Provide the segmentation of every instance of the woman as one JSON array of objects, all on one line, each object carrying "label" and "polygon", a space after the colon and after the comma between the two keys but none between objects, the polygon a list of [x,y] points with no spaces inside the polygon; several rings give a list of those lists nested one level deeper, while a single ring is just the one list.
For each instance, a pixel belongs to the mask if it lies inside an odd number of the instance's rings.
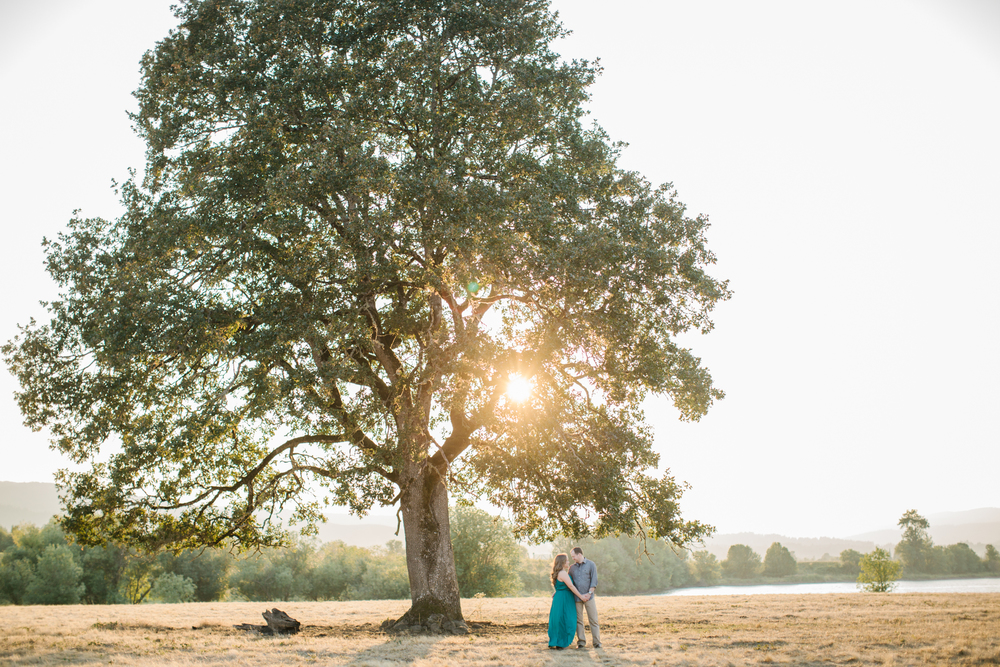
[{"label": "woman", "polygon": [[569,559],[566,553],[560,553],[554,559],[552,569],[551,578],[555,591],[553,595],[548,627],[549,643],[549,648],[562,650],[572,645],[576,635],[577,619],[576,598],[584,599],[574,585],[569,575]]}]

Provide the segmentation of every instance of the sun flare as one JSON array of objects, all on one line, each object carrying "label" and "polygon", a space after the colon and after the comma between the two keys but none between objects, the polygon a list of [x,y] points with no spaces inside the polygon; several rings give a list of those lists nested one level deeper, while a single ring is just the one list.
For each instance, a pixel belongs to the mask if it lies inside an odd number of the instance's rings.
[{"label": "sun flare", "polygon": [[530,381],[518,374],[511,374],[508,378],[506,393],[507,397],[512,401],[519,403],[525,401],[530,397],[532,390],[532,386]]}]

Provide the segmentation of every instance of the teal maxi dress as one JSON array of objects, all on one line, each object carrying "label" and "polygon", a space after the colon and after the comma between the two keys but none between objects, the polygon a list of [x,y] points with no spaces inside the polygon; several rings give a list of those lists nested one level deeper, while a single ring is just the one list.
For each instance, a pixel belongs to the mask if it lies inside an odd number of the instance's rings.
[{"label": "teal maxi dress", "polygon": [[572,645],[576,635],[577,619],[575,596],[565,583],[557,580],[555,584],[555,592],[552,599],[548,627],[549,647],[568,647]]}]

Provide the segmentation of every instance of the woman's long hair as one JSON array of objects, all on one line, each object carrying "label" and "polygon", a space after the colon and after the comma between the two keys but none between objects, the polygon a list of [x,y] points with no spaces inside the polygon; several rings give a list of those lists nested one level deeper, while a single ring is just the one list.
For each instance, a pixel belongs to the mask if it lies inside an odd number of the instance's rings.
[{"label": "woman's long hair", "polygon": [[563,570],[568,560],[568,556],[564,553],[560,553],[555,558],[553,562],[551,575],[552,585],[555,586],[559,572]]}]

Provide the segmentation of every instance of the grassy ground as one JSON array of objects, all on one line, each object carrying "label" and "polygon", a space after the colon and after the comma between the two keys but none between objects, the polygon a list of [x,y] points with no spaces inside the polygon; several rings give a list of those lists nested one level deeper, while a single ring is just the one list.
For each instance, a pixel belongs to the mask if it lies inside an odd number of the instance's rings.
[{"label": "grassy ground", "polygon": [[[5,607],[6,625],[0,636],[0,665],[133,665],[137,666],[338,665],[359,667],[515,665],[519,667],[623,665],[1000,665],[1000,594],[858,594],[850,595],[810,595],[599,598],[604,646],[600,649],[549,651],[546,646],[547,598],[465,600],[463,609],[468,621],[482,625],[469,636],[391,638],[378,632],[380,621],[404,613],[407,602],[290,603],[213,603],[172,605]],[[235,623],[263,623],[260,613],[268,606],[278,606],[305,624],[301,634],[289,638],[264,637],[232,629]]]}]

